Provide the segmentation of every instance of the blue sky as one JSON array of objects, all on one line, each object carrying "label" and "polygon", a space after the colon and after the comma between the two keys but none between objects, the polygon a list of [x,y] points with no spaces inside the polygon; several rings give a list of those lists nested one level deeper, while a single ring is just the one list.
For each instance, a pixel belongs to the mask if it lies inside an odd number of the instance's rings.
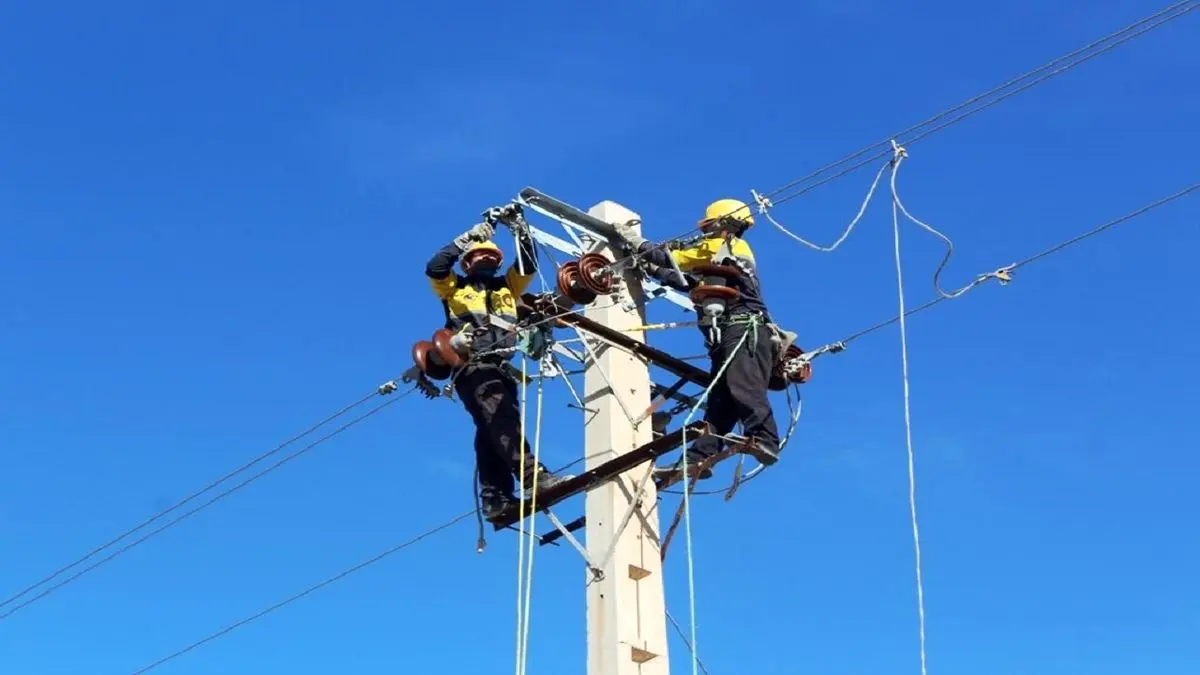
[{"label": "blue sky", "polygon": [[[585,11],[573,3],[475,3],[439,10],[368,0],[344,9],[329,3],[11,3],[0,12],[0,281],[5,319],[0,337],[0,584],[6,596],[406,368],[408,348],[441,321],[420,270],[432,251],[474,223],[478,213],[530,184],[581,206],[612,198],[640,212],[652,237],[689,228],[709,200],[772,188],[1151,12],[1145,3],[926,3],[916,10],[874,0],[811,3],[625,2]],[[1193,673],[1200,658],[1200,608],[1195,386],[1200,370],[1192,262],[1200,211],[1193,196],[1023,270],[1009,287],[989,286],[910,320],[909,345],[931,673]],[[712,674],[919,672],[897,331],[893,326],[817,363],[798,437],[778,466],[731,501],[696,499],[694,521],[700,650]],[[0,672],[15,675],[102,675],[128,672],[469,508],[470,449],[462,408],[413,397],[0,624]],[[913,146],[900,178],[905,205],[955,239],[947,286],[1007,263],[1195,182],[1197,25],[1187,17]],[[167,674],[508,672],[514,657],[516,539],[498,535],[481,557],[466,523],[162,667]],[[838,253],[814,254],[766,225],[752,232],[772,311],[809,346],[831,341],[893,314],[896,308],[890,218],[882,198]],[[570,549],[537,550],[529,673],[582,673],[585,650],[581,562]],[[795,232],[829,243],[854,212],[871,178],[864,170],[781,207],[776,215]],[[560,388],[549,393],[544,453],[554,465],[580,456],[579,420]],[[903,233],[909,303],[926,300],[941,244],[911,225]],[[682,621],[688,612],[683,557],[668,558],[668,606]],[[653,334],[654,342],[679,353],[701,352],[697,334]],[[688,671],[686,648],[672,637],[673,668]]]}]

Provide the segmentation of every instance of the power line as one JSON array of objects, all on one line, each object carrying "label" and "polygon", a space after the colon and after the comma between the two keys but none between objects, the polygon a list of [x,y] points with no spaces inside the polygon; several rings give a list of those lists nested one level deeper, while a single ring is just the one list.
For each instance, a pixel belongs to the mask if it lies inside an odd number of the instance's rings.
[{"label": "power line", "polygon": [[695,653],[693,647],[686,634],[676,619],[671,615],[669,611],[665,611],[664,613],[687,648],[694,658],[700,670],[705,675],[711,675],[704,664]]},{"label": "power line", "polygon": [[[1196,0],[1183,0],[1080,48],[1021,75],[892,135],[885,139],[835,161],[764,195],[773,197],[862,156],[877,148],[889,145],[891,140],[896,140],[907,146],[1048,80],[1189,13],[1197,8]],[[890,146],[881,151],[839,172],[773,201],[778,204],[791,200],[891,154]],[[1039,77],[942,123],[903,141],[902,137],[963,110],[1036,75]],[[1070,61],[1081,54],[1087,54],[1078,60]]]},{"label": "power line", "polygon": [[12,608],[0,615],[0,620],[6,619],[26,607],[44,598],[59,589],[72,583],[88,573],[104,565],[127,552],[255,481],[314,448],[402,399],[417,389],[414,388],[371,409],[301,449],[287,455],[272,465],[241,482],[219,493],[207,501],[187,511],[157,528],[57,583],[46,588],[39,593]]},{"label": "power line", "polygon": [[318,429],[376,396],[379,392],[373,392],[349,404],[303,431],[229,472],[200,489],[188,495],[174,504],[154,514],[139,524],[127,530],[75,560],[0,602],[1,609],[61,575],[156,521],[253,466],[276,454],[288,446],[309,435]]},{"label": "power line", "polygon": [[177,651],[133,672],[132,675],[140,675],[183,655],[201,646],[288,605],[308,595],[388,557],[462,521],[476,513],[473,508],[446,522],[378,554],[281,601],[209,635]]},{"label": "power line", "polygon": [[[1157,208],[1184,197],[1200,188],[1200,183],[1196,183],[1173,194],[1146,205],[1037,253],[1000,269],[1000,271],[1009,272],[1056,253]],[[951,298],[940,296],[921,305],[896,316],[859,331],[839,341],[843,345],[896,323],[903,317],[907,317],[930,308]],[[996,273],[981,275],[975,285],[983,281],[994,277]]]}]

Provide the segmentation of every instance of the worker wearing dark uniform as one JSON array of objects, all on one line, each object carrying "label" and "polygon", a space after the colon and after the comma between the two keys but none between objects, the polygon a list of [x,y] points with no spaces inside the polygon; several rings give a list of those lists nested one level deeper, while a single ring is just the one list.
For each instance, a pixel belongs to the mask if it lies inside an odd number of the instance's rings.
[{"label": "worker wearing dark uniform", "polygon": [[[536,257],[527,233],[519,238],[518,261],[502,275],[496,275],[503,261],[503,253],[491,240],[495,229],[489,224],[481,222],[435,253],[425,268],[435,295],[442,301],[446,317],[446,327],[456,332],[467,331],[470,335],[470,361],[454,379],[455,390],[473,419],[476,430],[474,440],[482,507],[485,517],[494,517],[514,500],[515,476],[519,476],[523,453],[525,470],[524,483],[531,490],[536,476],[539,491],[563,480],[536,463],[528,443],[522,435],[517,383],[504,367],[516,351],[517,337],[514,332],[491,324],[490,317],[495,316],[514,324],[517,320],[517,299],[530,283],[536,270]],[[454,273],[453,266],[461,257],[461,276]]]},{"label": "worker wearing dark uniform", "polygon": [[[709,205],[699,225],[704,236],[697,244],[677,249],[669,249],[650,243],[627,225],[616,225],[617,232],[643,259],[665,270],[677,269],[686,276],[672,285],[689,288],[716,280],[696,274],[698,267],[708,264],[736,268],[741,274],[733,278],[723,277],[719,282],[738,290],[737,297],[725,300],[720,315],[697,308],[711,361],[711,375],[715,378],[724,365],[725,369],[709,395],[705,417],[715,435],[701,437],[687,450],[689,465],[694,466],[719,452],[724,441],[716,435],[728,435],[739,421],[746,436],[753,439],[750,452],[766,465],[777,461],[780,449],[780,438],[774,414],[767,395],[769,382],[784,335],[772,323],[763,299],[753,253],[749,245],[742,237],[755,220],[746,204],[734,199],[721,199]],[[681,470],[681,463],[659,471],[667,474]],[[707,478],[713,474],[707,469],[698,477]]]}]

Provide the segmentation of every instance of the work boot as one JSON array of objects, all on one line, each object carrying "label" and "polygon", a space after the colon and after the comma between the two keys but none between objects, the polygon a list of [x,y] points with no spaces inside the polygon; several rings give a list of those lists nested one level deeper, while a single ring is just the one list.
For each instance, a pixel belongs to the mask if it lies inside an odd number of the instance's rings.
[{"label": "work boot", "polygon": [[484,518],[488,520],[492,520],[497,517],[507,508],[516,501],[512,495],[496,490],[485,488],[480,492],[481,511]]},{"label": "work boot", "polygon": [[[536,481],[537,491],[540,493],[558,486],[575,476],[568,474],[557,475],[551,472],[543,465],[539,465],[537,472]],[[533,495],[534,480],[534,476],[528,475],[525,481],[525,499],[529,499]]]},{"label": "work boot", "polygon": [[780,453],[779,445],[758,439],[755,439],[748,444],[746,452],[765,466],[769,466],[774,464],[778,461]]}]

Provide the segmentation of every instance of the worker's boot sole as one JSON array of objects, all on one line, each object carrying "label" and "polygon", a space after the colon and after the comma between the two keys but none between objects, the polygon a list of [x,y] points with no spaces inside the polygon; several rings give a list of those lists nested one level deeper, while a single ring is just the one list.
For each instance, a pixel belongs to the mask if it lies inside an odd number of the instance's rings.
[{"label": "worker's boot sole", "polygon": [[[668,480],[682,480],[683,474],[683,462],[680,461],[672,465],[665,467],[656,467],[654,470],[654,477],[657,483]],[[687,470],[693,480],[706,480],[712,478],[714,474],[711,468],[706,466],[697,474],[697,468],[706,460],[697,458],[689,458]]]},{"label": "worker's boot sole", "polygon": [[766,467],[775,464],[779,459],[779,448],[775,446],[771,446],[760,442],[751,442],[745,451]]},{"label": "worker's boot sole", "polygon": [[491,520],[502,514],[516,499],[503,495],[485,495],[481,497],[481,513],[484,519]]},{"label": "worker's boot sole", "polygon": [[[554,488],[573,478],[574,476],[567,474],[558,475],[547,472],[538,475],[536,481],[536,491],[540,493]],[[525,498],[528,499],[533,496],[534,488],[533,480],[531,477],[525,487]]]}]

